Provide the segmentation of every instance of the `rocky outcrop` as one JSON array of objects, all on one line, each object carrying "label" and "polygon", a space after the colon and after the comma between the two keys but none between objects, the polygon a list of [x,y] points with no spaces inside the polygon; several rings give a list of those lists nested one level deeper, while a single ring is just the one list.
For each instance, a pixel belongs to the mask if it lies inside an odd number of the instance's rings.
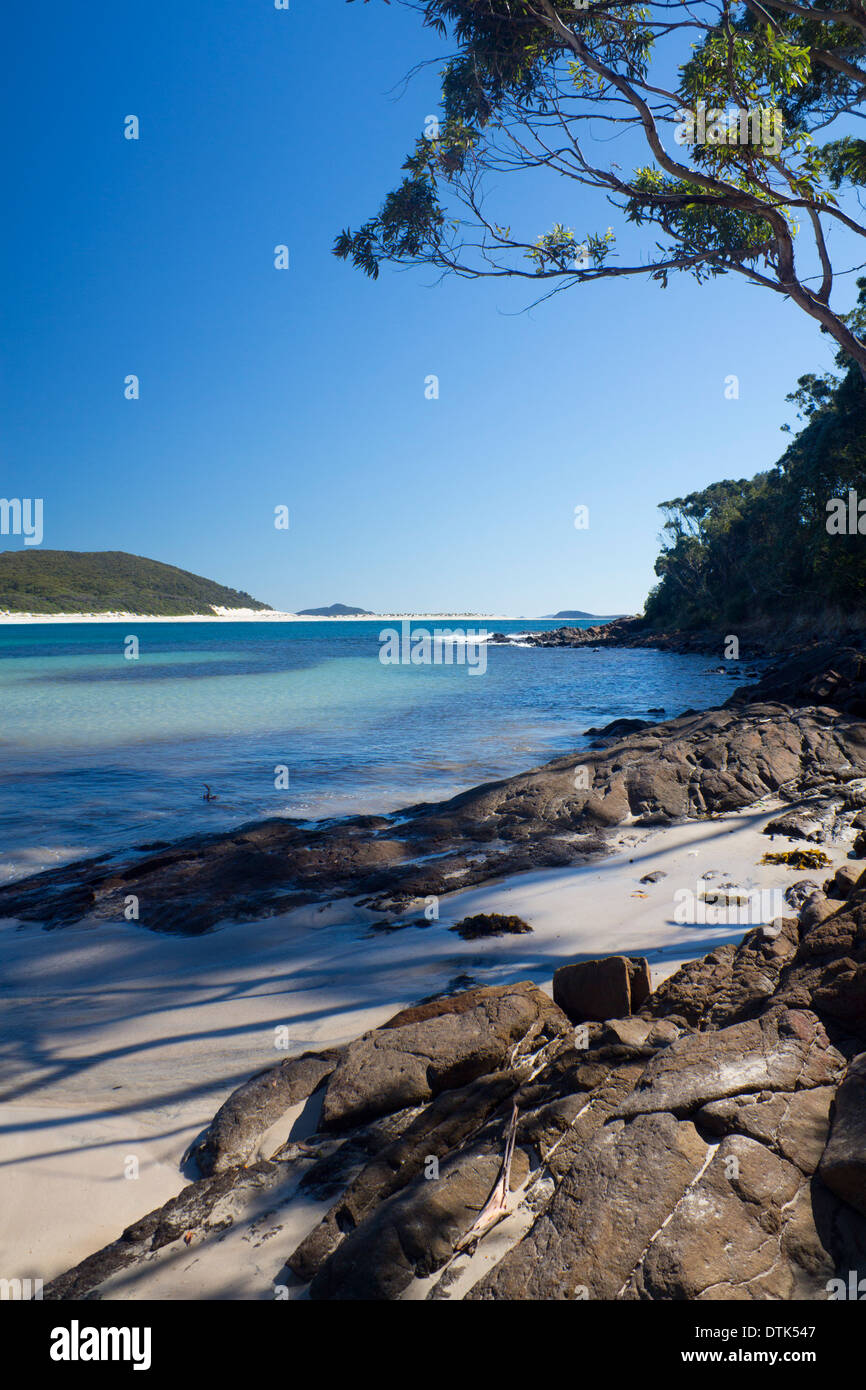
[{"label": "rocky outcrop", "polygon": [[103,858],[65,866],[0,888],[0,915],[57,926],[82,920],[122,922],[126,895],[134,892],[140,901],[140,925],[163,932],[203,932],[221,920],[259,917],[342,894],[393,918],[417,908],[418,900],[525,870],[576,863],[605,851],[605,835],[620,823],[664,824],[681,817],[705,817],[743,808],[772,792],[797,798],[817,792],[831,780],[841,788],[866,776],[866,726],[829,708],[791,708],[776,704],[753,704],[679,716],[597,749],[568,755],[527,774],[471,790],[443,803],[410,808],[396,818],[363,816],[313,826],[277,819],[243,827],[228,834],[198,837],[122,866]]},{"label": "rocky outcrop", "polygon": [[[856,1012],[850,979],[862,968],[865,873],[824,921],[810,923],[811,891],[800,914],[681,969],[643,1002],[640,1012],[575,1025],[542,990],[529,983],[471,990],[405,1009],[340,1052],[293,1058],[253,1077],[223,1104],[197,1152],[209,1173],[43,1291],[48,1299],[122,1297],[128,1280],[146,1297],[149,1277],[192,1245],[190,1278],[238,1225],[255,1248],[262,1296],[307,1294],[317,1300],[467,1299],[472,1300],[815,1300],[866,1271],[866,1007]],[[317,1087],[323,1099],[318,1133],[252,1162],[263,1129]],[[629,959],[579,964],[599,981],[611,967],[625,996]]]}]

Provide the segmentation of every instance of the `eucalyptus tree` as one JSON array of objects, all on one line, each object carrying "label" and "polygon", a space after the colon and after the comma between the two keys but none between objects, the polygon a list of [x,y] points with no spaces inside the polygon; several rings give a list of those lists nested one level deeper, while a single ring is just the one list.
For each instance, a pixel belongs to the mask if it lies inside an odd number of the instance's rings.
[{"label": "eucalyptus tree", "polygon": [[[866,376],[866,336],[855,316],[835,306],[839,277],[866,263],[866,225],[859,191],[866,183],[866,141],[860,136],[866,82],[866,10],[859,0],[579,0],[400,0],[452,47],[442,70],[442,115],[428,122],[405,161],[402,181],[368,222],[339,234],[333,251],[375,278],[382,263],[427,265],[460,276],[523,277],[543,284],[542,296],[600,279],[647,275],[665,285],[674,272],[687,272],[701,281],[731,272],[789,299],[824,328]],[[521,200],[521,228],[492,206],[506,175],[547,170],[563,179],[563,220],[545,228],[534,225],[533,199]],[[611,218],[639,227],[637,255],[622,256]],[[847,265],[831,254],[839,230]]]}]

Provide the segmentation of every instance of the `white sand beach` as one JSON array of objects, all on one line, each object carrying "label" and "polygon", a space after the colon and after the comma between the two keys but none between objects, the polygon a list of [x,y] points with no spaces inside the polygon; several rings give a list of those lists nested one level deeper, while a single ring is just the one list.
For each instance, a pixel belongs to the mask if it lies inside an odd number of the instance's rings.
[{"label": "white sand beach", "polygon": [[215,612],[169,616],[163,615],[145,615],[120,611],[64,613],[0,612],[0,625],[100,623],[133,622],[139,623],[238,622],[326,622],[330,623],[383,621],[391,622],[409,619],[420,622],[427,621],[499,622],[513,620],[511,615],[499,614],[455,613],[371,613],[360,615],[336,615],[318,616],[275,610],[225,609],[217,607]]},{"label": "white sand beach", "polygon": [[[0,1160],[5,1199],[0,1224],[0,1268],[10,1276],[49,1279],[119,1235],[123,1227],[176,1194],[188,1181],[179,1168],[183,1153],[230,1092],[253,1072],[288,1055],[345,1041],[384,1021],[400,1007],[449,987],[530,979],[549,989],[555,968],[571,960],[615,953],[649,956],[655,984],[687,960],[743,935],[750,923],[677,922],[677,892],[706,888],[702,875],[714,872],[745,890],[779,889],[805,876],[822,881],[833,869],[804,873],[758,863],[767,849],[788,847],[760,833],[776,806],[769,802],[743,813],[656,830],[622,828],[619,853],[590,866],[525,874],[441,899],[440,920],[391,932],[371,931],[373,916],[343,901],[257,922],[229,925],[199,938],[159,935],[130,924],[52,930],[0,923],[0,961],[6,1006],[0,1089]],[[255,1244],[231,1239],[200,1297],[271,1297],[272,1260],[260,1271]],[[475,912],[516,913],[533,925],[532,934],[465,942],[447,928]],[[181,1296],[184,1275],[170,1264],[149,1294],[160,1297]],[[287,1136],[295,1115],[288,1115],[261,1146],[268,1157]],[[825,846],[836,867],[846,859],[848,844]],[[640,878],[658,869],[667,877],[642,886]],[[275,1046],[280,1028],[287,1029],[288,1051]],[[116,1296],[145,1296],[141,1287]],[[309,1207],[310,1227],[319,1211]]]}]

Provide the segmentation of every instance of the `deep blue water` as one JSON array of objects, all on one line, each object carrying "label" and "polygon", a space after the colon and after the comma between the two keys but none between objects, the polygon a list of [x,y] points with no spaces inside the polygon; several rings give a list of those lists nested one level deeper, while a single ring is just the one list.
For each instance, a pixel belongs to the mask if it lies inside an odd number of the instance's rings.
[{"label": "deep blue water", "polygon": [[[412,802],[441,799],[476,783],[515,773],[585,744],[584,729],[662,705],[669,715],[721,702],[735,682],[710,672],[711,659],[650,651],[488,647],[486,673],[470,677],[466,665],[386,666],[379,661],[378,633],[387,622],[372,622],[109,624],[0,626],[0,878],[16,877],[85,854],[175,838],[203,828],[218,830],[269,814],[311,819],[355,810],[387,811]],[[139,660],[124,659],[124,638],[134,632],[140,640]],[[489,630],[522,631],[526,621],[488,623]],[[275,767],[288,767],[289,789],[275,788]],[[205,781],[219,799],[208,804],[201,799]],[[558,626],[533,620],[532,629]]]}]

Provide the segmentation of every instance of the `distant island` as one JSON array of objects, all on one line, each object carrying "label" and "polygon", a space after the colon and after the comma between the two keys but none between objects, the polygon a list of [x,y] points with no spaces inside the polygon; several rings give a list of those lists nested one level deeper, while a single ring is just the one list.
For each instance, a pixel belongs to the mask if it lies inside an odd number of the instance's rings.
[{"label": "distant island", "polygon": [[269,606],[256,600],[244,591],[237,591],[171,565],[119,551],[83,552],[56,550],[0,551],[0,612],[46,614],[73,613],[123,613],[158,616],[213,615],[219,609],[270,611]]},{"label": "distant island", "polygon": [[298,616],[322,617],[357,616],[377,616],[362,608],[336,603],[326,607],[322,607],[298,610]]},{"label": "distant island", "polygon": [[593,619],[597,621],[609,621],[626,615],[622,614],[606,615],[599,615],[579,610],[562,610],[557,613],[542,615],[540,620],[574,620]]}]

